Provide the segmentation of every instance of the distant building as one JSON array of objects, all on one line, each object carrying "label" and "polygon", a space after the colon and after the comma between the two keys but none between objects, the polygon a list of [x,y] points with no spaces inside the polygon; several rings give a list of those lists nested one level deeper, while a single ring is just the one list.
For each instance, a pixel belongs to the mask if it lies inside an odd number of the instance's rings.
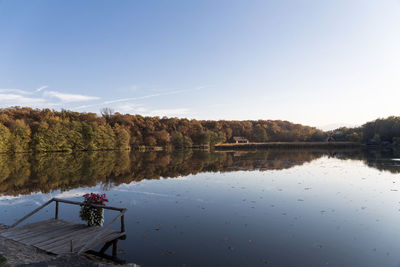
[{"label": "distant building", "polygon": [[243,137],[233,137],[233,139],[235,142],[236,143],[249,143],[249,140]]}]

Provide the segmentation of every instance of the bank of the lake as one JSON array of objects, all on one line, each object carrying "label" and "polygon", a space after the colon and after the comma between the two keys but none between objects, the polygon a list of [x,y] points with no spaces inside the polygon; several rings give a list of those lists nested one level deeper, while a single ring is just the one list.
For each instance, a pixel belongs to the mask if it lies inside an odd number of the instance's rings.
[{"label": "bank of the lake", "polygon": [[280,148],[284,149],[291,148],[328,148],[326,149],[333,148],[358,148],[362,146],[360,143],[356,142],[266,142],[260,143],[252,142],[250,143],[230,143],[218,144],[213,147],[217,150],[244,149],[261,149]]}]

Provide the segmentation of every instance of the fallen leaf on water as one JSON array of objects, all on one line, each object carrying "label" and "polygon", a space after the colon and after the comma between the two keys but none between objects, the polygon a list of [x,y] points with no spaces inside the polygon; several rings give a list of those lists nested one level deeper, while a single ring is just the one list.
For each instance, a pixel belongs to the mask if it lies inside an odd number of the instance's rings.
[{"label": "fallen leaf on water", "polygon": [[175,254],[174,253],[174,252],[169,250],[165,250],[164,253],[164,254],[169,255]]}]

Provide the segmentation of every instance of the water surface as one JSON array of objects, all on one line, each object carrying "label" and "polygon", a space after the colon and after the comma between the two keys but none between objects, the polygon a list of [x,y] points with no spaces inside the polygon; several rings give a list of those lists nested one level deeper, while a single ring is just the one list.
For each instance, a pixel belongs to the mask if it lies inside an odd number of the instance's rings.
[{"label": "water surface", "polygon": [[[248,152],[205,152],[197,151],[129,153],[106,152],[69,154],[44,154],[36,155],[18,154],[14,156],[0,155],[0,221],[9,224],[52,197],[80,200],[83,194],[89,192],[105,192],[110,200],[109,205],[128,208],[126,219],[128,238],[120,242],[119,258],[146,266],[391,266],[399,266],[400,234],[400,179],[400,157],[391,152],[331,151],[317,150],[268,150]],[[79,222],[77,206],[61,205],[60,218]],[[30,221],[46,219],[54,215],[54,207],[50,206],[33,217]],[[106,223],[110,221],[115,213],[106,211]]]}]

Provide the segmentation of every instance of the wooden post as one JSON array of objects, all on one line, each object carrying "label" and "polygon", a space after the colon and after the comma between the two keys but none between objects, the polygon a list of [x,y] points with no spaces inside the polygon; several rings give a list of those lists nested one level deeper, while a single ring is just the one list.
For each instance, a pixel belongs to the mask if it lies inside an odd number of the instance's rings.
[{"label": "wooden post", "polygon": [[105,252],[113,243],[114,242],[110,241],[105,244],[104,245],[100,251],[99,253],[102,254],[106,253]]},{"label": "wooden post", "polygon": [[125,232],[125,228],[124,215],[122,215],[121,218],[121,232]]},{"label": "wooden post", "polygon": [[57,221],[58,218],[59,204],[58,200],[57,202],[56,200],[55,214],[55,218]]},{"label": "wooden post", "polygon": [[118,239],[117,239],[113,241],[112,256],[112,257],[116,258],[117,257],[118,243]]},{"label": "wooden post", "polygon": [[73,253],[73,240],[70,240],[70,252]]}]

